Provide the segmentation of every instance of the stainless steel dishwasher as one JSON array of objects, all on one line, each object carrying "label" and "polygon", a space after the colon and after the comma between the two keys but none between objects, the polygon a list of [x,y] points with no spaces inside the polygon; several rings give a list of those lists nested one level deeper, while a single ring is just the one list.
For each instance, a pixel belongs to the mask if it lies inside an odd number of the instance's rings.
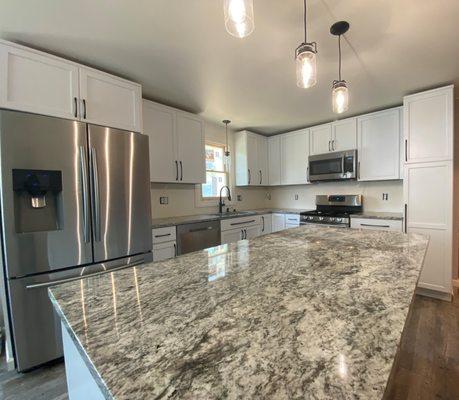
[{"label": "stainless steel dishwasher", "polygon": [[220,245],[221,241],[220,232],[220,221],[212,221],[186,224],[177,226],[177,253],[180,255],[204,249],[215,246]]}]

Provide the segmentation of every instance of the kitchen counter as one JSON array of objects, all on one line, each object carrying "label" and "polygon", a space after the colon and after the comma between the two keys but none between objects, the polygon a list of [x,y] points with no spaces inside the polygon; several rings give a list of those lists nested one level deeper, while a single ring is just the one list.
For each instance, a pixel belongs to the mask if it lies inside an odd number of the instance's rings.
[{"label": "kitchen counter", "polygon": [[353,214],[349,217],[353,218],[374,219],[396,220],[403,220],[403,213],[387,212],[372,212],[368,211],[370,212],[364,212],[360,214]]},{"label": "kitchen counter", "polygon": [[304,398],[325,399],[377,399],[383,396],[422,265],[428,241],[424,235],[303,226],[253,239],[216,247],[158,263],[134,267],[50,288],[50,297],[62,321],[63,329],[105,399],[130,399]]},{"label": "kitchen counter", "polygon": [[253,215],[268,214],[272,213],[295,214],[299,214],[302,212],[309,211],[311,210],[299,209],[291,209],[287,208],[283,209],[271,208],[264,208],[266,209],[261,209],[242,211],[248,214],[242,215],[232,215],[224,216],[216,214],[211,214],[180,216],[176,217],[158,218],[152,220],[152,229],[163,227],[165,227],[193,223],[211,221],[220,220],[230,218],[236,218]]}]

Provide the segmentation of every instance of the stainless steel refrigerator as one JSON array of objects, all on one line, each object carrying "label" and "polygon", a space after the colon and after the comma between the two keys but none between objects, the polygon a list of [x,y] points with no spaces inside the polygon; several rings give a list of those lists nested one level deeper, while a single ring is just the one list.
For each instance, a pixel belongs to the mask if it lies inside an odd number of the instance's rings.
[{"label": "stainless steel refrigerator", "polygon": [[142,134],[56,118],[11,111],[0,111],[1,211],[2,253],[9,322],[16,368],[23,371],[62,356],[60,324],[53,311],[47,292],[50,285],[151,260],[151,213],[149,171],[148,138]]}]

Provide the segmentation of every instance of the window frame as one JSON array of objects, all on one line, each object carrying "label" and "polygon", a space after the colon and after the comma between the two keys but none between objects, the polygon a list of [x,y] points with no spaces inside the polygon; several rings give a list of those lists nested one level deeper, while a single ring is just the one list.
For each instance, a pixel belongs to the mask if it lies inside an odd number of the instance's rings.
[{"label": "window frame", "polygon": [[[230,186],[230,172],[227,168],[225,164],[224,165],[224,169],[223,171],[217,170],[211,170],[205,169],[206,183],[207,181],[207,173],[210,172],[215,172],[225,174],[226,178],[226,184],[229,188]],[[203,196],[202,189],[204,184],[199,184],[200,200],[203,204],[204,203],[208,201],[214,201],[219,199],[219,196],[217,196],[207,197]],[[222,148],[223,152],[225,151],[226,145],[227,144],[224,144],[212,141],[206,140],[205,142],[205,146],[210,146]]]}]

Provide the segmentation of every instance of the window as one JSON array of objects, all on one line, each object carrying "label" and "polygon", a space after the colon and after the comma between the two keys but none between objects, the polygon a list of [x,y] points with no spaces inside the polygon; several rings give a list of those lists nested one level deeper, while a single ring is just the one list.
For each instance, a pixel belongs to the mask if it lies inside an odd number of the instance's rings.
[{"label": "window", "polygon": [[203,199],[210,199],[219,197],[220,190],[223,186],[228,185],[228,173],[225,166],[224,159],[224,155],[225,145],[212,144],[208,143],[205,146],[206,177],[206,183],[202,184],[201,195]]}]

